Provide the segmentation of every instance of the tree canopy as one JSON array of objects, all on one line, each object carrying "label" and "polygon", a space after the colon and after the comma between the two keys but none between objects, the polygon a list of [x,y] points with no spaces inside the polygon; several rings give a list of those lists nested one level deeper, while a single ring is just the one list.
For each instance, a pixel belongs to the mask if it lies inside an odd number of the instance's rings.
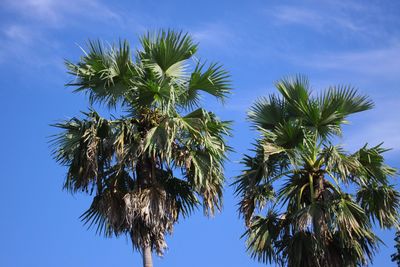
[{"label": "tree canopy", "polygon": [[[134,248],[141,251],[147,247],[161,255],[166,248],[165,235],[173,231],[173,226],[180,217],[188,217],[200,204],[206,214],[213,214],[222,207],[222,190],[224,179],[223,165],[229,148],[224,138],[230,134],[230,122],[221,120],[213,113],[200,107],[202,95],[207,94],[223,102],[231,91],[230,76],[219,63],[207,64],[195,57],[198,46],[188,34],[170,30],[146,34],[140,38],[141,48],[134,51],[133,56],[127,40],[108,46],[99,41],[90,41],[83,55],[77,63],[66,61],[66,67],[74,79],[67,85],[74,87],[76,92],[87,93],[91,108],[82,115],[53,125],[61,130],[53,139],[55,160],[68,169],[64,188],[73,193],[85,192],[94,196],[90,208],[80,216],[86,225],[95,227],[98,233],[108,236],[126,234],[131,237]],[[108,107],[110,111],[108,117],[102,117],[92,106],[101,105]],[[123,110],[122,114],[111,114],[116,108]]]}]

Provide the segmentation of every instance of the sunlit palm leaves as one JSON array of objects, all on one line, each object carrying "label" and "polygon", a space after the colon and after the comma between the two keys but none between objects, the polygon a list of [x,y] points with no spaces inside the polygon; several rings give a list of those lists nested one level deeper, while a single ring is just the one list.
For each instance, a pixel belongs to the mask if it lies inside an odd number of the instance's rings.
[{"label": "sunlit palm leaves", "polygon": [[139,76],[140,71],[132,61],[128,42],[120,42],[118,46],[105,47],[100,41],[89,41],[88,46],[88,52],[84,51],[85,56],[76,64],[66,60],[65,64],[70,73],[76,78],[68,84],[70,86],[76,86],[75,92],[83,91],[89,94],[89,98],[91,103],[99,102],[106,103],[111,107],[116,105],[118,101],[124,100],[125,96],[129,92],[129,88],[132,80]]},{"label": "sunlit palm leaves", "polygon": [[342,133],[342,127],[349,115],[372,108],[374,104],[365,96],[359,95],[356,90],[349,87],[331,88],[319,95],[311,91],[308,81],[304,76],[281,80],[275,85],[281,94],[259,99],[250,110],[249,118],[255,128],[260,131],[260,137],[255,144],[255,156],[246,155],[243,160],[245,169],[235,182],[236,192],[241,199],[239,209],[245,220],[248,228],[246,232],[248,249],[252,256],[262,262],[276,263],[283,266],[356,266],[365,264],[371,260],[381,240],[372,231],[372,223],[377,222],[380,227],[392,227],[398,225],[400,195],[389,182],[390,178],[396,174],[396,170],[386,165],[382,154],[387,151],[379,145],[372,147],[366,145],[354,153],[349,153],[341,146],[332,144]]},{"label": "sunlit palm leaves", "polygon": [[161,31],[156,34],[148,34],[140,38],[142,49],[135,51],[133,60],[128,42],[121,42],[117,45],[104,45],[100,42],[89,42],[89,49],[78,63],[66,62],[67,68],[74,78],[68,85],[77,87],[75,91],[87,93],[91,104],[99,103],[114,107],[120,105],[128,112],[123,117],[110,120],[102,117],[93,110],[89,113],[84,113],[84,119],[76,118],[53,125],[63,130],[54,138],[54,156],[59,163],[68,167],[65,187],[73,192],[80,190],[95,194],[92,205],[81,217],[88,226],[95,226],[98,232],[107,236],[126,234],[131,236],[134,247],[140,250],[148,246],[161,255],[166,247],[165,235],[172,232],[173,226],[181,216],[186,217],[202,202],[206,214],[212,213],[221,208],[222,188],[224,181],[223,166],[228,148],[224,138],[230,133],[229,122],[219,120],[213,113],[199,108],[200,92],[205,92],[223,101],[230,91],[229,74],[218,64],[204,65],[194,56],[198,48],[189,35],[170,31]]}]

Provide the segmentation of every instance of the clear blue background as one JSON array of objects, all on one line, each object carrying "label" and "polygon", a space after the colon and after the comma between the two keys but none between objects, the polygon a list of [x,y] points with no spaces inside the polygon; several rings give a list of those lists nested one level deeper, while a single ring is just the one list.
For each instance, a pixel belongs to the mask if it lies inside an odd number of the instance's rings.
[{"label": "clear blue background", "polygon": [[[256,135],[250,131],[244,113],[257,97],[273,92],[273,82],[286,75],[301,73],[308,75],[316,92],[332,84],[352,84],[374,99],[377,108],[350,118],[352,127],[346,127],[343,142],[351,151],[367,142],[374,144],[384,141],[386,146],[394,149],[387,153],[388,163],[400,168],[400,125],[398,113],[400,101],[400,1],[394,1],[238,1],[131,1],[79,0],[58,1],[46,0],[1,0],[0,5],[0,136],[1,144],[0,164],[1,168],[0,201],[0,266],[8,267],[37,266],[141,266],[140,255],[133,252],[127,238],[107,239],[96,236],[94,231],[86,231],[77,217],[89,206],[90,198],[80,195],[72,196],[61,190],[66,170],[52,161],[47,137],[56,132],[48,124],[76,115],[87,107],[87,100],[84,95],[72,94],[71,89],[62,86],[71,79],[65,72],[62,59],[78,60],[81,53],[78,44],[83,46],[88,38],[99,38],[110,43],[126,37],[136,48],[138,36],[146,31],[165,27],[189,31],[200,44],[201,58],[222,62],[233,76],[234,94],[224,107],[208,103],[207,107],[212,108],[224,119],[234,119],[235,138],[230,141],[238,153],[231,154],[232,162],[227,165],[226,171],[230,184],[241,168],[237,162],[250,146]],[[243,221],[239,219],[232,188],[226,187],[223,212],[212,219],[204,218],[200,210],[188,220],[180,221],[168,243],[170,248],[163,259],[155,258],[155,266],[212,266],[264,266],[250,259],[245,251],[244,240],[239,239],[244,230]],[[394,231],[377,231],[386,244],[376,256],[373,266],[394,266],[389,257],[394,251],[393,245]]]}]

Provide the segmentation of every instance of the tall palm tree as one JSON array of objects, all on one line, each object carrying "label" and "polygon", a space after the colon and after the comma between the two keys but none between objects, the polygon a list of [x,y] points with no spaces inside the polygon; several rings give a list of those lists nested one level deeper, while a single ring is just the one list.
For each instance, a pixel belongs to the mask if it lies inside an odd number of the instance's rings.
[{"label": "tall palm tree", "polygon": [[152,267],[152,251],[162,255],[166,247],[165,235],[171,232],[179,217],[186,217],[201,204],[206,214],[212,214],[221,208],[222,187],[224,182],[223,165],[228,148],[224,138],[230,131],[229,122],[219,120],[215,114],[199,107],[203,91],[223,102],[231,89],[228,73],[218,64],[205,65],[195,57],[197,46],[189,35],[169,30],[143,36],[140,40],[142,48],[136,51],[133,60],[128,42],[121,42],[117,45],[106,47],[100,42],[89,42],[87,50],[77,64],[66,60],[66,66],[75,79],[67,85],[75,87],[75,92],[86,92],[91,104],[104,104],[112,110],[119,106],[121,117],[102,118],[93,108],[83,114],[83,118],[73,118],[54,125],[62,130],[54,139],[54,154],[57,161],[68,168],[65,184],[65,188],[72,192],[86,192],[94,196],[91,206],[81,217],[86,224],[96,227],[97,232],[109,236],[125,234],[130,236],[134,248],[143,253],[143,266]]},{"label": "tall palm tree", "polygon": [[346,123],[349,115],[370,109],[374,104],[366,97],[358,94],[356,90],[349,87],[331,87],[320,94],[312,93],[307,78],[299,77],[283,79],[275,84],[280,95],[271,94],[268,98],[260,98],[251,109],[248,116],[254,127],[261,134],[254,146],[254,156],[246,155],[243,160],[245,169],[235,182],[236,192],[240,197],[240,211],[244,218],[247,228],[246,233],[248,250],[253,258],[266,263],[274,263],[284,266],[329,266],[334,267],[363,265],[371,260],[381,240],[372,232],[372,225],[376,222],[380,227],[387,228],[397,225],[400,195],[390,183],[389,179],[396,174],[396,170],[385,164],[383,154],[386,150],[381,145],[373,146],[366,145],[350,154],[340,145],[334,144],[342,134],[342,125]]}]

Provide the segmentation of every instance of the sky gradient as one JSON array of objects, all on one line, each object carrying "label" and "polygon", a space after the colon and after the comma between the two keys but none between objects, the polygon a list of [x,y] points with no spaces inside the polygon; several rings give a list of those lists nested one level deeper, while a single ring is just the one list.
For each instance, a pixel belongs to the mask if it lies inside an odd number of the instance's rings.
[{"label": "sky gradient", "polygon": [[[44,267],[141,266],[140,254],[132,252],[130,243],[126,238],[110,239],[96,236],[93,230],[86,231],[78,217],[89,206],[90,198],[83,195],[72,195],[61,191],[66,169],[57,165],[51,157],[48,137],[57,131],[48,124],[74,116],[87,109],[87,98],[81,94],[71,94],[72,89],[63,87],[71,78],[66,73],[63,63],[64,58],[77,62],[87,39],[99,39],[111,43],[124,39],[129,40],[133,48],[138,46],[138,36],[148,31],[166,28],[188,31],[200,43],[199,52],[201,58],[222,63],[231,74],[234,89],[233,94],[223,107],[207,101],[206,107],[213,110],[223,119],[234,120],[234,138],[229,141],[236,151],[230,155],[231,161],[226,165],[227,185],[231,183],[242,167],[237,163],[250,147],[257,133],[250,131],[245,112],[257,98],[274,92],[274,82],[287,75],[304,74],[308,76],[315,92],[333,85],[353,85],[374,100],[376,108],[349,118],[351,125],[345,127],[344,139],[340,140],[351,151],[367,143],[374,145],[384,141],[385,147],[394,148],[386,154],[388,164],[400,168],[400,117],[400,1],[394,1],[249,1],[146,1],[62,0],[1,0],[0,5],[0,110],[2,117],[0,136],[3,146],[0,161],[2,171],[0,201],[2,208],[0,224],[0,266],[9,267],[39,266]],[[244,230],[244,225],[237,212],[236,199],[231,188],[226,186],[223,212],[210,219],[203,217],[200,209],[190,218],[176,225],[174,235],[168,239],[169,250],[163,259],[155,258],[154,265],[167,267],[186,266],[230,267],[265,266],[254,261],[246,254],[244,240],[240,238]],[[376,256],[372,266],[396,266],[389,259],[394,250],[394,231],[376,231],[386,244]]]}]

